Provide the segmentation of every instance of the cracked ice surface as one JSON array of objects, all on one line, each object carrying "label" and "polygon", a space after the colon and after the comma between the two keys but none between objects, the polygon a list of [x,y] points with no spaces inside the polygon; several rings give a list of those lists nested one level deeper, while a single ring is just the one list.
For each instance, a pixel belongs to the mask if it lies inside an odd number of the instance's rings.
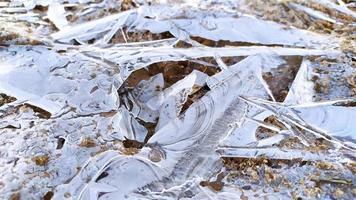
[{"label": "cracked ice surface", "polygon": [[[103,1],[14,1],[0,4],[1,33],[0,38],[0,199],[7,199],[190,199],[283,198],[335,198],[336,194],[347,200],[353,197],[355,182],[355,105],[356,77],[354,52],[344,47],[344,36],[300,29],[264,19],[252,11],[248,14],[235,8],[234,12],[225,10],[232,2],[214,2],[225,9],[216,10],[207,3],[197,1],[195,6],[178,5],[174,7],[161,3],[150,5],[145,1],[135,1],[135,6],[125,11],[113,9],[126,6],[125,2]],[[320,2],[320,6],[338,11],[338,15],[315,9],[315,4],[300,1],[281,3],[291,9],[310,15],[309,21],[323,20],[342,27],[355,15],[349,4],[341,5],[326,0]],[[295,188],[287,184],[302,181],[306,183]],[[264,160],[257,168],[248,165]],[[239,1],[242,10],[247,8]]]}]

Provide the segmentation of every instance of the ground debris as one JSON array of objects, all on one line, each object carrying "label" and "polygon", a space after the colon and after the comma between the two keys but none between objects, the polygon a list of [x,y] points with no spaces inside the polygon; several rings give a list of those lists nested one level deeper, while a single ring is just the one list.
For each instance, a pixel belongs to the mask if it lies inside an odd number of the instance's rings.
[{"label": "ground debris", "polygon": [[94,140],[95,139],[89,138],[86,138],[82,139],[79,145],[81,147],[91,148],[96,146],[96,144]]}]

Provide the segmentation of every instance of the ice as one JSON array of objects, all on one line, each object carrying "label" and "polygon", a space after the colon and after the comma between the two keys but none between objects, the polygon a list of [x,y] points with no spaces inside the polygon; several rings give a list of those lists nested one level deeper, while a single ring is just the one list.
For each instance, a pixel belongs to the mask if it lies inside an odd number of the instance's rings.
[{"label": "ice", "polygon": [[[0,199],[9,199],[239,199],[264,198],[275,199],[320,198],[349,199],[353,197],[352,183],[356,181],[354,170],[356,142],[355,127],[355,83],[354,51],[351,31],[355,14],[350,5],[327,0],[317,1],[287,1],[265,2],[266,8],[255,8],[258,2],[228,1],[154,1],[111,1],[71,0],[33,1],[13,0],[0,5]],[[342,197],[338,190],[342,182]]]}]

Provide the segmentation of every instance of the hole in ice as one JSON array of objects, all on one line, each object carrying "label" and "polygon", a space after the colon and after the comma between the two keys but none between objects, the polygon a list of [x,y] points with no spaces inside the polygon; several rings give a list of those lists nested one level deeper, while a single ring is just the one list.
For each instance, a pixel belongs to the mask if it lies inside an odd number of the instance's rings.
[{"label": "hole in ice", "polygon": [[51,200],[54,194],[52,191],[49,191],[43,196],[43,200]]},{"label": "hole in ice", "polygon": [[139,119],[138,118],[139,123],[144,126],[147,130],[148,131],[144,141],[145,145],[146,144],[148,140],[152,137],[155,132],[155,129],[157,124],[155,123],[145,122]]},{"label": "hole in ice", "polygon": [[0,93],[0,107],[6,104],[16,101],[16,98],[9,96],[3,93]]},{"label": "hole in ice", "polygon": [[356,100],[352,101],[342,102],[339,102],[333,105],[337,106],[350,107],[356,107]]},{"label": "hole in ice", "polygon": [[140,5],[134,1],[130,0],[123,0],[125,1],[121,1],[121,7],[120,5],[121,11],[124,11],[136,8]]},{"label": "hole in ice", "polygon": [[[88,14],[83,14],[88,10],[87,6],[83,6],[84,4],[72,4],[66,4],[65,9],[67,14],[66,17],[69,22],[76,23],[83,21],[86,22],[86,21],[90,21],[107,16],[113,14],[114,14],[131,9],[137,8],[139,6],[133,1],[112,1],[110,2],[111,6],[109,7],[105,7],[101,9],[97,9],[94,11],[86,13]],[[99,2],[104,3],[103,1],[96,1],[97,3]]]},{"label": "hole in ice", "polygon": [[271,71],[263,73],[263,78],[269,86],[270,90],[271,90],[273,95],[278,102],[283,102],[286,97],[294,79],[299,69],[302,59],[302,57],[298,56],[294,56],[292,57],[284,57],[286,64],[281,65],[277,68],[271,69]]},{"label": "hole in ice", "polygon": [[50,113],[47,111],[43,109],[36,106],[35,106],[28,104],[25,103],[24,105],[27,107],[31,108],[35,113],[36,113],[37,117],[44,119],[49,119],[51,117],[51,113]]},{"label": "hole in ice", "polygon": [[123,142],[123,146],[126,148],[132,148],[141,149],[143,146],[145,144],[136,140],[132,140],[125,137],[125,140]]},{"label": "hole in ice", "polygon": [[223,185],[223,182],[219,181],[211,181],[213,182],[206,181],[202,181],[201,180],[200,185],[204,187],[208,187],[215,191],[221,191],[223,187],[224,183]]},{"label": "hole in ice", "polygon": [[36,13],[40,13],[38,14],[42,13],[42,14],[47,12],[48,10],[48,6],[37,5],[33,8],[33,12]]},{"label": "hole in ice", "polygon": [[302,143],[297,137],[288,137],[280,141],[280,142],[276,145],[282,149],[302,149],[306,148]]},{"label": "hole in ice", "polygon": [[96,146],[96,141],[95,143],[94,139],[87,137],[85,139],[84,137],[81,141],[79,145],[80,147],[91,148]]},{"label": "hole in ice", "polygon": [[50,159],[51,158],[47,155],[38,155],[40,156],[36,156],[32,158],[32,160],[35,164],[39,166],[43,166],[47,165]]},{"label": "hole in ice", "polygon": [[102,179],[108,176],[109,174],[105,171],[101,173],[95,181],[96,182],[97,182]]},{"label": "hole in ice", "polygon": [[[133,32],[129,31],[125,28],[124,27],[122,31],[120,30],[116,33],[110,41],[109,43],[116,44],[122,43],[126,43],[126,40],[128,43],[133,42],[141,42],[158,40],[172,38],[174,38],[175,37],[168,32],[158,33],[157,34],[149,32],[150,31],[137,31]],[[125,36],[123,35],[124,33],[125,35]]]},{"label": "hole in ice", "polygon": [[[141,69],[134,72],[130,75],[123,85],[124,87],[121,89],[132,88],[137,86],[139,82],[143,80],[147,80],[151,77],[160,73],[162,73],[164,78],[165,84],[163,89],[168,87],[172,85],[183,78],[194,70],[198,70],[205,73],[210,76],[211,76],[219,72],[220,70],[218,67],[208,66],[191,61],[169,61],[167,62],[163,62],[155,63],[151,65],[146,68]],[[211,64],[217,66],[213,58],[201,58],[200,60]]]},{"label": "hole in ice", "polygon": [[[255,134],[256,138],[259,140],[271,137],[272,136],[278,134],[278,132],[262,126],[259,126],[256,131]],[[281,122],[274,116],[268,116],[264,121],[265,124],[268,125],[273,126],[280,129],[281,130],[287,130],[287,129],[282,122]]]},{"label": "hole in ice", "polygon": [[313,143],[308,147],[306,147],[306,151],[307,150],[311,152],[327,152],[328,150],[333,149],[333,143],[322,138],[318,138],[316,139],[315,139]]},{"label": "hole in ice", "polygon": [[250,185],[246,185],[241,188],[244,190],[250,190],[251,188],[251,186]]},{"label": "hole in ice", "polygon": [[202,97],[208,92],[210,91],[210,88],[206,85],[200,88],[195,92],[189,95],[186,102],[184,103],[182,108],[181,113],[184,113],[191,105]]},{"label": "hole in ice", "polygon": [[203,187],[208,187],[213,190],[216,191],[221,191],[224,185],[224,181],[223,183],[222,180],[225,176],[226,175],[222,172],[218,174],[216,180],[214,181],[201,181],[199,184]]},{"label": "hole in ice", "polygon": [[18,192],[16,192],[12,194],[11,193],[10,200],[20,200],[21,198],[21,194]]},{"label": "hole in ice", "polygon": [[245,42],[235,42],[237,41],[232,42],[227,40],[220,40],[216,41],[200,37],[191,37],[191,39],[203,45],[211,47],[218,47],[235,46],[269,46],[273,47],[277,46],[281,46],[283,45],[271,44],[261,44]]},{"label": "hole in ice", "polygon": [[57,146],[56,149],[61,149],[63,146],[65,142],[65,139],[63,138],[58,138],[57,142]]}]

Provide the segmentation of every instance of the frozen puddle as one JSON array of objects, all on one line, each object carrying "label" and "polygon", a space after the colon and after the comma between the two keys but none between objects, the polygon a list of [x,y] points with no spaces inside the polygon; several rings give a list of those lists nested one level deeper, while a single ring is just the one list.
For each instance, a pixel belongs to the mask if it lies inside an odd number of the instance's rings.
[{"label": "frozen puddle", "polygon": [[[217,3],[222,9],[215,10],[206,2],[171,7],[160,3],[149,5],[144,1],[130,4],[111,1],[33,1],[29,2],[15,0],[0,4],[1,35],[0,40],[0,199],[26,199],[270,199],[293,198],[351,199],[355,196],[356,170],[355,156],[356,144],[355,124],[356,110],[356,83],[355,52],[345,44],[347,31],[343,36],[293,27],[261,18],[257,11],[240,0],[238,4],[243,12],[226,2]],[[282,4],[295,12],[305,13],[310,23],[324,22],[344,27],[355,14],[349,4],[341,5],[326,0],[319,3],[289,2]],[[316,9],[317,5],[337,11],[334,15]]]}]

